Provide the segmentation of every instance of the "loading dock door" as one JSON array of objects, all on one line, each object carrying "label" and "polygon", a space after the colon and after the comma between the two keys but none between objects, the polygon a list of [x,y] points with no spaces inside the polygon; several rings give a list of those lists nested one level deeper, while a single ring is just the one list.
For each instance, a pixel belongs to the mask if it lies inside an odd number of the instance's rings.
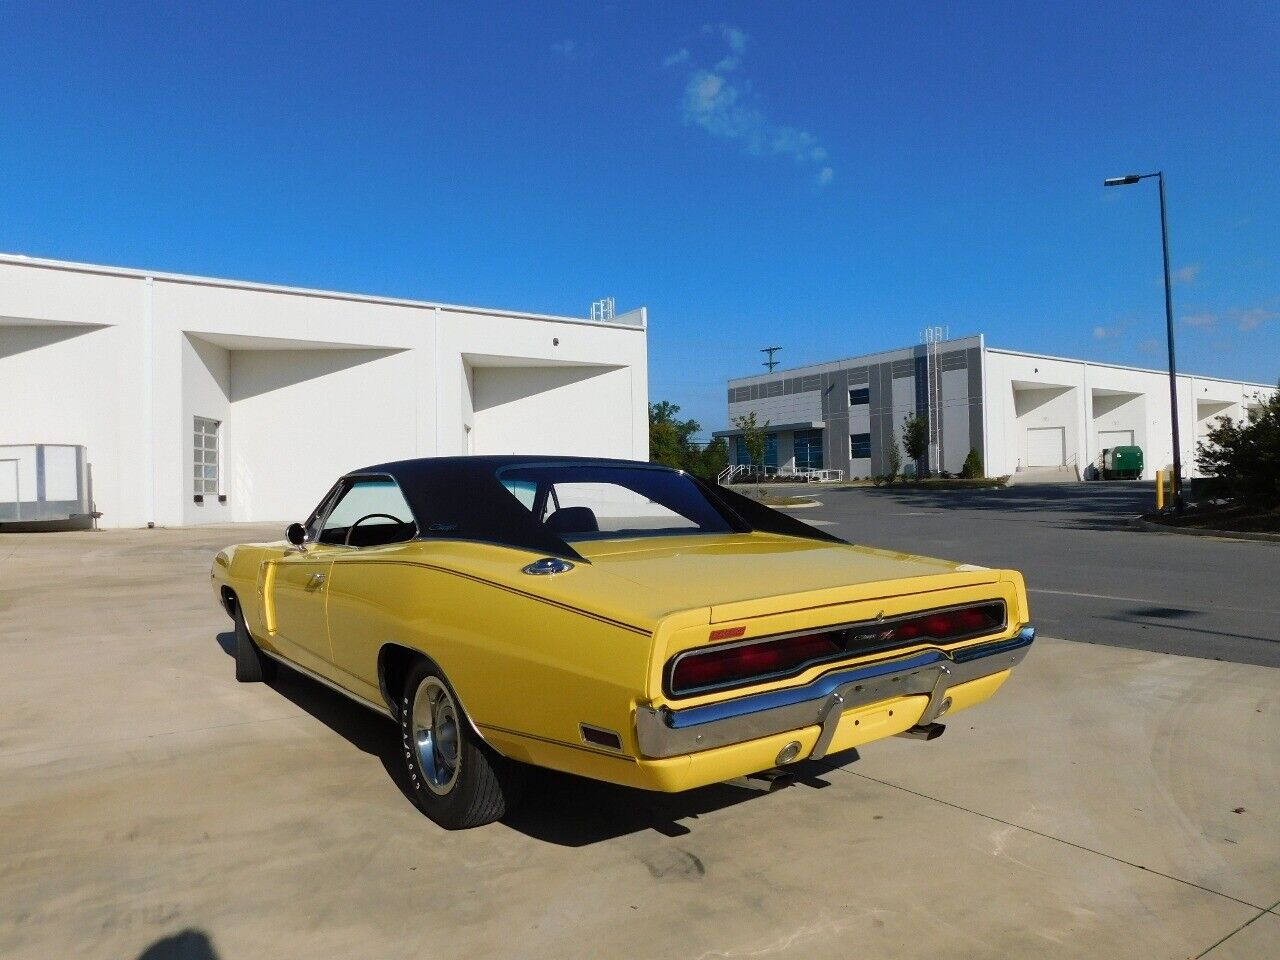
[{"label": "loading dock door", "polygon": [[1098,447],[1099,453],[1103,450],[1123,446],[1134,446],[1134,431],[1130,430],[1098,431]]},{"label": "loading dock door", "polygon": [[1028,467],[1052,467],[1063,466],[1065,462],[1065,427],[1049,427],[1047,428],[1028,428],[1028,452],[1027,463]]}]

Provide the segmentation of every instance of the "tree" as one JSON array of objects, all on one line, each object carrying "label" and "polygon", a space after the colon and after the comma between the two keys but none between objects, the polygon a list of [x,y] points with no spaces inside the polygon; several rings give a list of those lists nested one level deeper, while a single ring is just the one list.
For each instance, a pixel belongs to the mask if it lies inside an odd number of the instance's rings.
[{"label": "tree", "polygon": [[1203,442],[1197,444],[1197,462],[1202,472],[1218,479],[1229,495],[1245,506],[1264,509],[1280,508],[1280,387],[1277,392],[1258,405],[1250,408],[1245,421],[1234,421],[1228,417],[1219,417]]},{"label": "tree", "polygon": [[971,449],[965,460],[961,470],[960,477],[968,479],[981,479],[984,475],[984,466],[981,454],[974,448]]},{"label": "tree", "polygon": [[917,473],[922,472],[923,463],[928,451],[928,424],[926,419],[909,412],[905,417],[903,423],[903,445],[909,458],[917,463]]},{"label": "tree", "polygon": [[741,441],[745,447],[752,465],[758,477],[762,469],[765,454],[769,421],[759,424],[756,412],[752,411],[747,414],[733,418],[732,425],[742,432]]},{"label": "tree", "polygon": [[891,428],[889,442],[885,452],[887,471],[885,477],[887,482],[892,485],[901,470],[902,458],[897,435]]},{"label": "tree", "polygon": [[677,420],[680,406],[664,400],[649,404],[649,419],[650,461],[679,469],[690,470],[700,453],[692,443],[690,438],[702,428],[696,420]]},{"label": "tree", "polygon": [[695,464],[691,471],[704,478],[716,479],[728,464],[728,447],[725,438],[715,438],[700,451],[695,451],[697,455]]}]

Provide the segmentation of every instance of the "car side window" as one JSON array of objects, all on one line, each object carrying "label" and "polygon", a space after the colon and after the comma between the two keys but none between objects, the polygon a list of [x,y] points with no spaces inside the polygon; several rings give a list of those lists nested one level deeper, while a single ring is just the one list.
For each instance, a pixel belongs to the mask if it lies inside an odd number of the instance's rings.
[{"label": "car side window", "polygon": [[397,484],[390,479],[371,479],[355,480],[342,494],[325,519],[318,538],[319,542],[329,544],[347,544],[353,546],[371,546],[400,542],[411,539],[417,533],[412,513]]}]

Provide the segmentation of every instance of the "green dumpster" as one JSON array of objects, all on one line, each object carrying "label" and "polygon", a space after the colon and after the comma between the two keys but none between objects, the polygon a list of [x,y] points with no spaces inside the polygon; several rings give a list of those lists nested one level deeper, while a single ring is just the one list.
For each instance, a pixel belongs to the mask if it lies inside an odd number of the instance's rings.
[{"label": "green dumpster", "polygon": [[1103,450],[1103,479],[1137,479],[1142,477],[1144,466],[1143,453],[1140,447],[1134,446],[1120,446]]}]

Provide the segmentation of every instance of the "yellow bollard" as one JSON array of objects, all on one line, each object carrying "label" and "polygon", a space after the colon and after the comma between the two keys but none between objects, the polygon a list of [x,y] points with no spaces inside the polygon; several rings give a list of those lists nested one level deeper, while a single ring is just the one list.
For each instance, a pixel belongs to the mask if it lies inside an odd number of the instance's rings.
[{"label": "yellow bollard", "polygon": [[1165,471],[1161,470],[1156,470],[1156,508],[1157,512],[1164,510],[1165,488]]}]

